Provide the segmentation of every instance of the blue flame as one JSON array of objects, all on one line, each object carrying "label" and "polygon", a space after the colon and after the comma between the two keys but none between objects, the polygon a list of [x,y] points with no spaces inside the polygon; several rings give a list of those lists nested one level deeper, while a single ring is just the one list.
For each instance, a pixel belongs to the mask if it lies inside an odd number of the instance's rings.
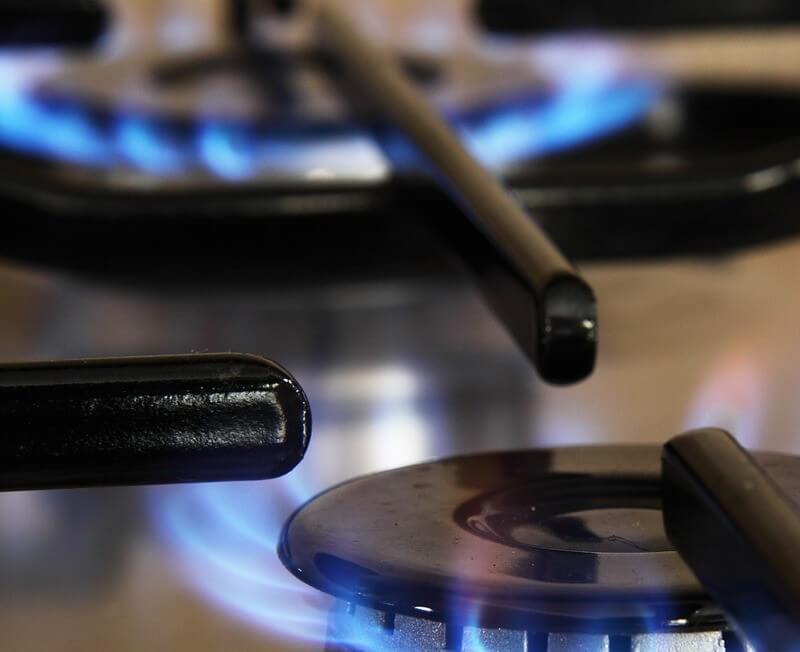
[{"label": "blue flame", "polygon": [[503,167],[523,159],[563,150],[617,131],[639,118],[653,104],[659,93],[654,84],[641,81],[636,83],[619,84],[599,91],[592,89],[575,89],[563,92],[543,103],[531,100],[470,120],[461,121],[458,127],[474,154],[484,163],[492,167]]},{"label": "blue flame", "polygon": [[[349,478],[354,473],[370,472],[431,458],[435,439],[427,424],[437,422],[437,406],[429,407],[429,391],[423,391],[418,375],[403,366],[388,365],[332,371],[317,381],[340,402],[352,405],[354,398],[362,400],[366,391],[372,399],[364,408],[364,418],[348,427],[350,437],[345,442],[330,425],[338,416],[326,412],[326,401],[315,401],[315,441],[303,463],[287,477],[265,482],[205,484],[153,488],[150,493],[149,510],[157,534],[186,581],[210,602],[233,617],[282,640],[298,639],[319,645],[330,639],[328,616],[334,601],[302,583],[284,568],[276,554],[283,524],[295,509],[332,484]],[[367,625],[342,633],[343,640],[336,642],[354,645],[365,652],[385,650],[385,636],[381,630]],[[423,419],[420,410],[434,413]]]},{"label": "blue flame", "polygon": [[759,448],[765,430],[763,421],[766,402],[767,374],[766,364],[756,343],[741,340],[728,346],[713,362],[709,371],[696,391],[685,424],[685,428],[721,427],[733,433],[742,444],[751,448]]},{"label": "blue flame", "polygon": [[125,116],[120,119],[116,127],[115,142],[120,156],[142,171],[161,176],[170,176],[184,171],[189,165],[190,155],[177,136],[154,121],[141,116]]},{"label": "blue flame", "polygon": [[49,106],[43,103],[36,103],[29,97],[2,89],[0,93],[0,143],[22,152],[85,165],[105,166],[111,163],[108,148],[102,133],[94,125],[90,117],[75,106]]},{"label": "blue flame", "polygon": [[201,132],[199,138],[199,151],[202,159],[208,167],[221,177],[233,181],[241,181],[253,176],[258,170],[259,151],[255,144],[255,137],[244,129],[219,123],[211,122]]},{"label": "blue flame", "polygon": [[531,52],[532,66],[550,79],[555,90],[544,100],[532,98],[506,104],[481,116],[472,116],[457,123],[463,136],[474,152],[486,165],[504,167],[525,159],[574,147],[620,130],[643,116],[660,96],[660,86],[654,79],[623,74],[625,55],[606,41],[583,36],[575,38],[555,37],[536,46]]},{"label": "blue flame", "polygon": [[[264,483],[230,483],[157,488],[151,491],[151,513],[164,544],[175,553],[175,561],[187,581],[211,603],[249,625],[273,636],[319,644],[332,641],[327,619],[333,602],[292,576],[281,564],[276,555],[282,525],[294,508],[316,494],[291,477]],[[385,635],[381,629],[365,623],[343,633],[336,643],[354,645],[365,652],[377,652],[385,649]]]},{"label": "blue flame", "polygon": [[275,554],[283,521],[297,504],[296,488],[288,480],[278,480],[268,483],[238,483],[157,488],[152,491],[151,512],[156,520],[157,530],[168,547],[178,552],[175,558],[185,578],[209,601],[253,626],[282,636],[318,642],[325,639],[327,612],[323,605],[313,606],[320,597],[314,590],[298,581],[284,569]]},{"label": "blue flame", "polygon": [[[56,105],[41,98],[32,83],[18,74],[4,74],[19,65],[19,56],[6,54],[0,60],[0,145],[19,152],[92,167],[128,166],[155,176],[168,176],[193,170],[205,172],[225,181],[242,181],[261,175],[297,175],[324,178],[383,178],[389,170],[377,146],[361,131],[343,125],[336,133],[324,135],[299,129],[279,134],[206,118],[180,128],[147,115],[128,115],[122,108],[115,118],[102,120],[74,103]],[[571,53],[570,47],[547,46],[534,64],[552,72],[554,90],[546,97],[520,99],[455,118],[454,125],[475,154],[487,165],[500,169],[527,158],[575,146],[618,130],[640,118],[658,97],[658,87],[650,80],[639,77],[622,78],[613,55],[584,57],[595,63],[578,65],[564,52]]]}]

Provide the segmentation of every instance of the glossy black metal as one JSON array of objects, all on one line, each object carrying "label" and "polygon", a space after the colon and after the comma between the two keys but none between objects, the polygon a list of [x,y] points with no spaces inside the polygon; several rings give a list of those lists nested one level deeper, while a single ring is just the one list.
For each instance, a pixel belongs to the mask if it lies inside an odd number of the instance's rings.
[{"label": "glossy black metal", "polygon": [[664,518],[666,531],[671,541],[710,593],[758,650],[773,652],[791,652],[796,650],[800,635],[800,517],[795,501],[800,481],[796,474],[787,473],[785,460],[777,459],[757,461],[725,431],[708,429],[682,435],[668,442],[663,451]]},{"label": "glossy black metal", "polygon": [[90,46],[97,42],[105,33],[110,20],[109,12],[104,3],[97,0],[4,0],[0,4],[0,46],[28,46],[41,47],[64,46]]},{"label": "glossy black metal", "polygon": [[[497,313],[522,349],[536,366],[544,380],[555,383],[578,382],[592,372],[596,356],[597,322],[596,303],[591,289],[536,223],[502,185],[477,162],[442,118],[393,60],[364,37],[345,14],[329,2],[323,2],[317,9],[319,29],[358,93],[396,125],[422,155],[440,186],[464,211],[506,262],[518,292],[508,299],[496,298],[491,305],[503,304]],[[503,279],[502,286],[509,287],[508,279]]]},{"label": "glossy black metal", "polygon": [[728,0],[706,0],[702,3],[691,0],[677,0],[666,3],[655,3],[644,0],[569,0],[561,2],[543,2],[535,0],[478,0],[475,9],[478,21],[487,30],[504,33],[525,34],[553,30],[576,29],[621,29],[650,30],[677,28],[700,28],[783,25],[800,21],[800,7],[791,0],[747,0],[732,2]]},{"label": "glossy black metal", "polygon": [[437,226],[441,241],[456,255],[455,260],[463,265],[481,292],[484,300],[528,357],[535,362],[542,377],[553,383],[570,383],[591,373],[597,345],[597,318],[594,299],[591,288],[573,277],[557,279],[540,291],[535,303],[531,301],[530,286],[501,253],[474,227],[443,218]]},{"label": "glossy black metal", "polygon": [[122,484],[150,484],[228,480],[252,480],[281,476],[295,467],[304,456],[310,437],[310,411],[303,391],[287,371],[274,363],[255,356],[234,354],[206,354],[198,355],[66,361],[0,366],[0,491]]}]

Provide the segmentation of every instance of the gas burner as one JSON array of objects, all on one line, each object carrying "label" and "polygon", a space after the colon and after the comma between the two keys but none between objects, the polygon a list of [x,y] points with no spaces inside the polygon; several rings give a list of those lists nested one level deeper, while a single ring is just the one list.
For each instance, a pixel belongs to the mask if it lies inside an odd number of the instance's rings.
[{"label": "gas burner", "polygon": [[[330,644],[344,650],[521,650],[605,652],[675,650],[697,652],[749,649],[729,631],[724,617],[670,543],[663,529],[661,513],[660,451],[659,447],[609,446],[495,453],[455,458],[396,470],[352,480],[318,496],[299,510],[286,524],[279,553],[284,563],[299,579],[339,599],[329,619]],[[769,469],[778,483],[791,489],[790,477],[800,471],[800,459],[772,454],[758,454],[757,459]]]},{"label": "gas burner", "polygon": [[[392,157],[393,170],[375,140],[387,140],[384,150],[396,140],[369,111],[342,95],[342,73],[328,54],[315,47],[287,49],[263,47],[225,49],[185,55],[156,55],[68,61],[61,70],[4,90],[0,98],[0,144],[13,151],[72,165],[67,178],[97,185],[97,170],[103,170],[103,182],[119,189],[140,187],[145,176],[161,191],[205,187],[233,182],[284,185],[288,182],[378,182],[405,168],[400,157]],[[536,52],[526,52],[505,60],[494,60],[484,54],[463,51],[440,54],[396,53],[408,73],[440,109],[449,115],[465,141],[484,163],[499,169],[536,155],[569,147],[608,134],[641,118],[657,97],[658,86],[653,80],[625,72],[620,58],[613,52],[599,62],[571,68],[536,61]],[[6,56],[10,64],[20,65],[17,58]]]}]

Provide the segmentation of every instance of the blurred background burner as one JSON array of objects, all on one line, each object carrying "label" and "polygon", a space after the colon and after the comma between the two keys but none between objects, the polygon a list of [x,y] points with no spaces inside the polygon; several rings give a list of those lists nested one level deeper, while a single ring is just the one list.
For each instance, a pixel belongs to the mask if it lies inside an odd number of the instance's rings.
[{"label": "blurred background burner", "polygon": [[[684,35],[552,34],[508,40],[480,30],[464,1],[444,0],[431,8],[352,4],[354,15],[406,63],[408,71],[447,115],[482,162],[496,170],[569,255],[582,258],[657,255],[725,250],[794,233],[800,225],[790,206],[798,199],[800,144],[797,121],[800,53],[791,29]],[[93,232],[107,221],[134,223],[134,234],[153,219],[179,234],[200,212],[217,232],[221,220],[232,232],[258,214],[264,240],[283,230],[283,219],[301,225],[310,243],[332,218],[341,220],[344,232],[381,230],[374,213],[396,219],[401,211],[429,226],[429,215],[449,212],[430,183],[417,174],[394,135],[360,108],[343,100],[338,73],[318,47],[301,17],[295,24],[267,19],[246,43],[226,25],[226,4],[209,2],[190,12],[178,2],[157,15],[164,31],[132,32],[142,14],[121,3],[105,45],[85,53],[6,50],[0,57],[4,81],[0,94],[0,194],[26,227],[60,229],[67,239],[75,229]],[[79,261],[88,257],[82,233],[50,258],[72,250]],[[9,254],[22,255],[13,240],[8,242]],[[719,201],[719,210],[707,211],[708,201]]]},{"label": "blurred background burner", "polygon": [[[261,46],[229,44],[186,53],[169,52],[55,59],[22,52],[2,58],[8,79],[0,104],[0,140],[9,150],[104,171],[103,181],[113,187],[124,183],[124,171],[165,178],[158,185],[164,189],[248,182],[273,185],[290,182],[383,182],[393,171],[363,125],[379,121],[342,97],[342,74],[311,36],[309,42],[284,47],[268,41]],[[527,47],[498,57],[479,42],[452,52],[431,52],[411,41],[395,51],[411,75],[451,119],[473,150],[487,165],[500,169],[536,156],[585,143],[614,132],[639,120],[658,96],[657,80],[627,68],[622,54],[604,42],[565,44],[563,56]],[[574,56],[576,47],[587,57]]]}]

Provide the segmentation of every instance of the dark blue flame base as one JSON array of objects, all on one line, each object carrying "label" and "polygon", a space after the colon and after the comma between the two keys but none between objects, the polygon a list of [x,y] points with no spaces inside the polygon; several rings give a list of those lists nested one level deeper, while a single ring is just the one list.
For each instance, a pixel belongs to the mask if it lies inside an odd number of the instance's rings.
[{"label": "dark blue flame base", "polygon": [[[372,140],[360,130],[345,126],[326,130],[256,126],[209,119],[178,126],[155,116],[122,110],[115,115],[100,117],[76,102],[46,101],[28,82],[13,73],[17,58],[7,54],[0,58],[0,72],[13,71],[0,80],[0,146],[16,152],[92,168],[127,169],[159,177],[198,174],[229,181],[289,177],[333,179],[381,179],[389,173],[388,163]],[[563,78],[550,95],[523,98],[455,117],[452,123],[474,154],[486,165],[498,169],[537,156],[582,144],[621,129],[642,117],[658,96],[658,85],[644,78],[621,79],[603,67],[593,75],[577,74]]]},{"label": "dark blue flame base", "polygon": [[151,490],[151,512],[158,532],[168,550],[172,551],[179,571],[191,586],[218,608],[255,628],[284,638],[318,644],[326,638],[328,601],[316,591],[300,582],[284,569],[275,552],[284,520],[295,507],[312,496],[293,476],[265,483],[251,482],[161,487]]},{"label": "dark blue flame base", "polygon": [[[478,623],[464,625],[426,620],[422,613],[419,618],[401,615],[391,615],[363,606],[339,602],[331,613],[328,637],[329,649],[363,652],[434,652],[444,650],[455,652],[726,652],[724,636],[718,632],[676,633],[656,633],[627,636],[611,636],[604,634],[543,632],[481,627]],[[755,652],[746,646],[745,652]]]}]

